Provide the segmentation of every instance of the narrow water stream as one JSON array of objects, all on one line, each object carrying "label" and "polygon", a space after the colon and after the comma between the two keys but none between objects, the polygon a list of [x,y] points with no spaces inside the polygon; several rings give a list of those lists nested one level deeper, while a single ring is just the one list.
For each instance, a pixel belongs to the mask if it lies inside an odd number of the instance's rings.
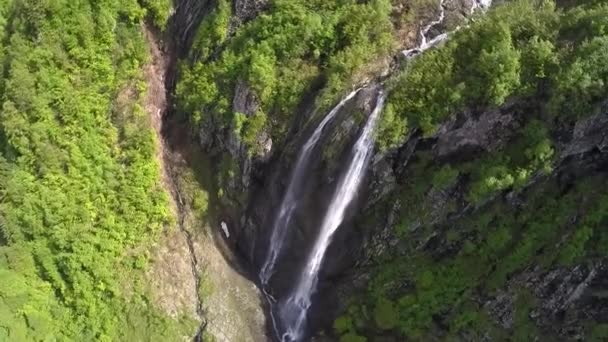
[{"label": "narrow water stream", "polygon": [[300,152],[291,175],[287,189],[280,205],[280,208],[273,224],[271,238],[268,245],[269,247],[266,258],[259,275],[262,285],[266,287],[274,271],[277,259],[280,255],[286,240],[292,216],[297,205],[300,192],[300,187],[305,177],[308,164],[313,151],[317,145],[325,127],[345,104],[356,95],[360,88],[350,93],[337,104],[321,122],[307,141]]},{"label": "narrow water stream", "polygon": [[299,341],[303,337],[306,321],[306,316],[311,303],[311,298],[317,286],[319,272],[327,249],[335,232],[343,220],[347,208],[354,198],[361,183],[374,147],[373,133],[378,119],[386,98],[384,92],[380,89],[375,106],[353,148],[352,155],[345,173],[340,180],[322,222],[320,233],[314,244],[306,265],[298,281],[297,285],[290,293],[284,302],[278,303],[280,325],[284,326],[285,332],[280,338],[284,341]]}]

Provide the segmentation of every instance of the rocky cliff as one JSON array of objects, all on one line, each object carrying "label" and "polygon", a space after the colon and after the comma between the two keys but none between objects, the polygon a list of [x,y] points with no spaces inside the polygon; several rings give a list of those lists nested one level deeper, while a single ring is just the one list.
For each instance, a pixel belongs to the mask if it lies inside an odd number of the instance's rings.
[{"label": "rocky cliff", "polygon": [[[481,93],[496,97],[500,89],[478,89],[475,94],[459,94],[466,99],[447,107],[429,130],[423,121],[413,116],[396,143],[379,145],[357,200],[351,207],[326,256],[320,284],[311,313],[311,325],[318,339],[364,341],[363,336],[388,341],[400,341],[404,338],[456,339],[469,341],[515,339],[583,340],[605,336],[606,308],[603,291],[606,281],[605,234],[598,232],[607,224],[605,183],[608,176],[608,107],[603,96],[595,96],[586,114],[559,120],[553,115],[554,92],[536,69],[534,97],[529,89],[513,91],[497,101],[487,101]],[[269,102],[266,90],[242,72],[230,82],[216,82],[220,95],[194,108],[207,116],[195,124],[197,140],[215,161],[222,219],[232,232],[226,240],[249,267],[254,280],[265,254],[271,227],[300,147],[331,106],[325,101],[331,77],[321,74],[310,78],[310,84],[299,93],[288,118],[281,116],[281,103]],[[297,272],[317,231],[320,217],[343,169],[343,159],[373,105],[378,87],[368,86],[344,106],[327,129],[309,167],[308,182],[290,230],[288,249],[271,284],[273,294],[283,293],[297,278]],[[241,44],[239,34],[258,23],[256,16],[274,6],[260,1],[236,1],[232,6],[223,51],[240,51],[229,42]],[[192,45],[193,28],[200,24],[205,2],[185,3],[177,9],[176,21],[187,23],[180,30],[184,46]],[[447,21],[435,34],[461,24],[476,2],[446,1]],[[543,25],[522,13],[521,32],[511,27],[508,38],[515,46],[528,32]],[[191,53],[188,62],[215,65],[224,58],[217,54],[202,59]],[[488,40],[507,29],[499,25],[497,30],[487,21],[488,31],[473,25]],[[394,73],[413,73],[410,61],[394,60]],[[483,79],[491,72],[478,76],[473,62],[465,67],[454,65],[458,72]],[[406,4],[394,1],[392,13],[394,21],[409,12]],[[437,10],[414,12],[421,25],[433,18]],[[268,122],[251,134],[246,134],[262,111]],[[493,65],[507,75],[508,60],[498,58]],[[458,90],[471,80],[461,77],[460,81],[443,85]],[[446,47],[474,59],[473,50],[451,46]],[[388,88],[394,90],[403,85],[389,77]],[[239,120],[225,120],[224,112],[238,113]],[[468,49],[466,27],[459,43]],[[546,9],[535,9],[537,17],[549,16]],[[524,89],[525,67],[517,68]],[[403,37],[407,26],[394,31]],[[281,90],[279,86],[270,93],[277,97]],[[244,63],[249,66],[258,62],[253,58]],[[278,52],[273,62],[280,66]]]}]

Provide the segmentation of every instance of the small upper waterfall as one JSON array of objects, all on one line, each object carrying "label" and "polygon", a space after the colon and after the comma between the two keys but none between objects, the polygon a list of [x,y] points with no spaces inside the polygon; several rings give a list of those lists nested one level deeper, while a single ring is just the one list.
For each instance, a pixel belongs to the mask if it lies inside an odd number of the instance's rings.
[{"label": "small upper waterfall", "polygon": [[[429,40],[427,37],[430,30],[437,25],[442,24],[445,19],[445,11],[444,4],[445,0],[441,0],[439,8],[440,12],[438,19],[433,21],[421,28],[419,32],[420,40],[420,44],[416,47],[409,49],[403,50],[402,53],[407,59],[411,59],[426,50],[435,46],[448,38],[449,33],[447,32],[442,33]],[[470,12],[472,14],[478,10],[485,11],[491,6],[493,0],[474,0],[471,7]],[[457,27],[453,30],[456,31],[461,27]]]},{"label": "small upper waterfall", "polygon": [[434,46],[440,42],[447,38],[447,33],[443,33],[433,38],[429,41],[427,37],[430,30],[437,25],[443,23],[445,16],[444,0],[441,0],[439,8],[440,12],[439,16],[436,20],[432,21],[420,29],[419,33],[420,39],[419,45],[413,48],[402,51],[402,54],[407,58],[411,58],[417,55]]},{"label": "small upper waterfall", "polygon": [[314,148],[317,144],[326,125],[333,119],[336,114],[349,100],[355,96],[360,88],[351,92],[338,103],[319,124],[311,136],[304,145],[298,157],[291,175],[287,189],[281,203],[280,208],[272,226],[271,238],[269,242],[269,249],[266,258],[259,275],[262,284],[267,285],[274,271],[274,267],[284,245],[287,235],[288,229],[292,216],[297,205],[299,192],[299,185],[305,175],[305,171]]},{"label": "small upper waterfall", "polygon": [[343,219],[348,206],[354,198],[362,181],[368,162],[374,147],[373,133],[380,113],[384,107],[385,95],[381,89],[378,96],[376,104],[353,148],[352,155],[345,173],[340,180],[329,205],[322,223],[320,232],[314,244],[306,265],[302,273],[297,285],[284,302],[280,303],[279,311],[281,322],[285,327],[286,331],[282,337],[283,341],[296,341],[301,340],[305,324],[307,311],[311,304],[311,297],[315,290],[318,280],[318,275],[327,249],[333,236]]},{"label": "small upper waterfall", "polygon": [[484,10],[488,9],[491,5],[492,4],[492,0],[476,0],[474,1],[470,11],[472,13],[479,9]]}]

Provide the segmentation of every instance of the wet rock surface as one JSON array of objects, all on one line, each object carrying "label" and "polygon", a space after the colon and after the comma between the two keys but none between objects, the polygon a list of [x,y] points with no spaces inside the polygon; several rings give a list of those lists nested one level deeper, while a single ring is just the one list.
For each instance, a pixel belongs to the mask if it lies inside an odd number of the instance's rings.
[{"label": "wet rock surface", "polygon": [[169,26],[172,30],[173,39],[179,54],[181,55],[186,54],[191,45],[198,27],[209,10],[213,2],[209,0],[178,0],[175,5],[174,13],[171,19]]}]

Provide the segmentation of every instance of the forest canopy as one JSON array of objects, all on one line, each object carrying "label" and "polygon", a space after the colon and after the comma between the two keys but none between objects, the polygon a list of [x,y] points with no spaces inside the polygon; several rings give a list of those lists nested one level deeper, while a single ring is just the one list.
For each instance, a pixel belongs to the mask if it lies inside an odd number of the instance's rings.
[{"label": "forest canopy", "polygon": [[147,117],[140,104],[146,88],[142,81],[142,67],[147,60],[147,49],[141,28],[144,17],[149,16],[161,27],[168,18],[170,2],[161,0],[143,1],[143,5],[134,0],[74,1],[0,0],[0,341],[94,340],[101,341],[134,340],[176,340],[183,336],[182,323],[169,318],[150,304],[142,276],[147,261],[146,246],[153,242],[170,219],[167,198],[159,183],[159,167],[154,157],[155,141]]}]

